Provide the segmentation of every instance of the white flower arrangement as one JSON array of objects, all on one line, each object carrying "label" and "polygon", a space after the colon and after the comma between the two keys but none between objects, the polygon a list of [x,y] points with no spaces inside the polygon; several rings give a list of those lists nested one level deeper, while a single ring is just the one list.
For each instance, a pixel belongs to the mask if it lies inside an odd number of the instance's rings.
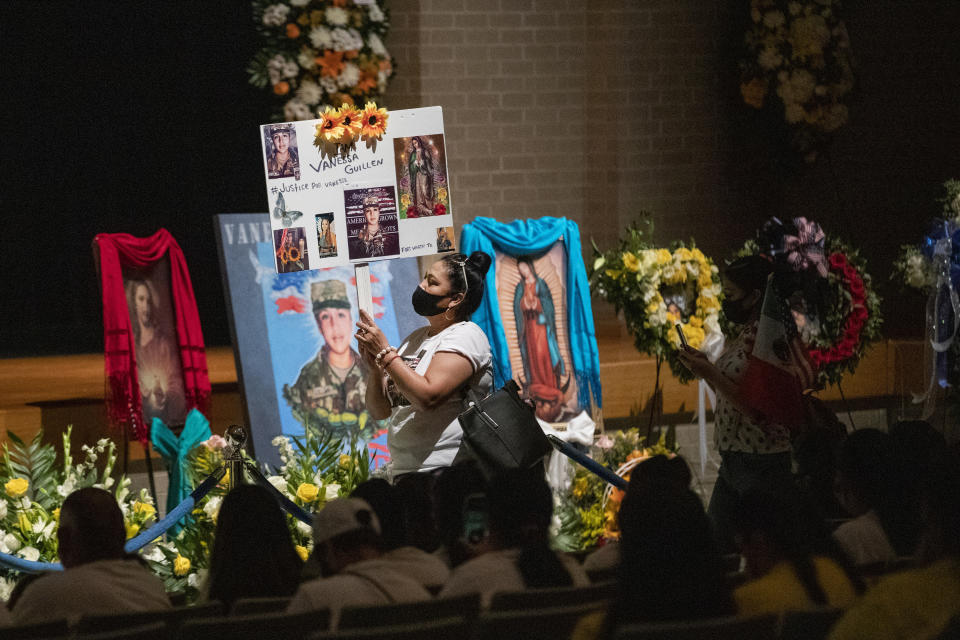
[{"label": "white flower arrangement", "polygon": [[315,119],[318,110],[326,107],[339,108],[345,103],[351,106],[380,101],[394,70],[392,58],[382,42],[389,29],[388,15],[376,0],[363,4],[348,3],[344,6],[331,6],[321,0],[287,0],[280,2],[254,0],[253,7],[265,45],[256,55],[248,68],[251,84],[269,90],[281,100],[278,110],[286,120]]}]

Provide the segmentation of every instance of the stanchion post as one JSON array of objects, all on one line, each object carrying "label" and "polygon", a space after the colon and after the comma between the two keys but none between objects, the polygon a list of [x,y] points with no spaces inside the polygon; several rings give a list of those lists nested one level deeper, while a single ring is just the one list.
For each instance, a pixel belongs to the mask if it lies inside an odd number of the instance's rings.
[{"label": "stanchion post", "polygon": [[229,476],[228,489],[232,490],[243,483],[244,463],[242,456],[242,452],[247,436],[243,427],[239,425],[231,425],[227,430],[225,435],[228,443],[231,448],[231,453],[227,461]]}]

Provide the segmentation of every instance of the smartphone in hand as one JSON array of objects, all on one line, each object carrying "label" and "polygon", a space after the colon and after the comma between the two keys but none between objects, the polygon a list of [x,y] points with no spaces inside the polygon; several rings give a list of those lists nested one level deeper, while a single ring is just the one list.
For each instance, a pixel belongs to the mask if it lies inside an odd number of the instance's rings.
[{"label": "smartphone in hand", "polygon": [[674,326],[678,334],[680,342],[683,348],[687,348],[688,344],[682,329],[681,325],[678,323]]}]

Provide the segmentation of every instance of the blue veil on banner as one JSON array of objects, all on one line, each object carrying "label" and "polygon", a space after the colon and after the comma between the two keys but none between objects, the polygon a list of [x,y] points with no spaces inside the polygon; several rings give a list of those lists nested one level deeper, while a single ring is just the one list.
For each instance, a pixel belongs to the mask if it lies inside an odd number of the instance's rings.
[{"label": "blue veil on banner", "polygon": [[506,225],[491,218],[479,217],[462,228],[460,245],[463,252],[483,251],[496,259],[486,277],[484,299],[472,318],[489,337],[493,353],[495,385],[502,386],[509,378],[516,378],[526,393],[538,403],[538,416],[549,422],[569,416],[574,388],[576,407],[583,411],[590,406],[591,390],[596,407],[602,406],[598,356],[588,279],[580,248],[580,235],[576,222],[563,218],[546,217],[534,220],[518,220]]},{"label": "blue veil on banner", "polygon": [[[385,429],[368,415],[365,408],[366,373],[353,337],[358,316],[353,266],[345,266],[277,274],[268,214],[224,214],[217,216],[217,228],[239,380],[243,391],[254,447],[259,461],[279,465],[279,458],[271,441],[278,435],[301,436],[308,422],[347,441],[354,438],[366,443],[377,466],[388,459]],[[421,278],[416,258],[376,262],[370,265],[374,313],[381,328],[393,345],[424,322],[406,302]]]}]

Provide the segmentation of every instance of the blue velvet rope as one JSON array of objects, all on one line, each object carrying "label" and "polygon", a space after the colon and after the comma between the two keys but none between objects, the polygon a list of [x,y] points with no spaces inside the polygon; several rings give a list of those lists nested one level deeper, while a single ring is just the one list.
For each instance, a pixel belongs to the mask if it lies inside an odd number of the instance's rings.
[{"label": "blue velvet rope", "polygon": [[264,477],[254,465],[247,463],[247,467],[258,484],[267,488],[276,495],[280,503],[280,507],[299,520],[307,524],[312,526],[313,522],[313,517],[279,491]]},{"label": "blue velvet rope", "polygon": [[601,465],[588,456],[575,449],[572,445],[549,433],[547,437],[555,448],[559,451],[584,467],[608,483],[622,490],[626,490],[628,483],[621,477],[606,467]]},{"label": "blue velvet rope", "polygon": [[[221,469],[209,476],[185,499],[172,511],[150,528],[131,539],[127,541],[124,548],[127,553],[134,553],[162,535],[179,520],[191,512],[196,503],[200,500],[222,479],[225,469]],[[31,574],[40,573],[48,571],[63,571],[62,563],[49,563],[32,561],[8,554],[0,553],[0,567]]]}]

